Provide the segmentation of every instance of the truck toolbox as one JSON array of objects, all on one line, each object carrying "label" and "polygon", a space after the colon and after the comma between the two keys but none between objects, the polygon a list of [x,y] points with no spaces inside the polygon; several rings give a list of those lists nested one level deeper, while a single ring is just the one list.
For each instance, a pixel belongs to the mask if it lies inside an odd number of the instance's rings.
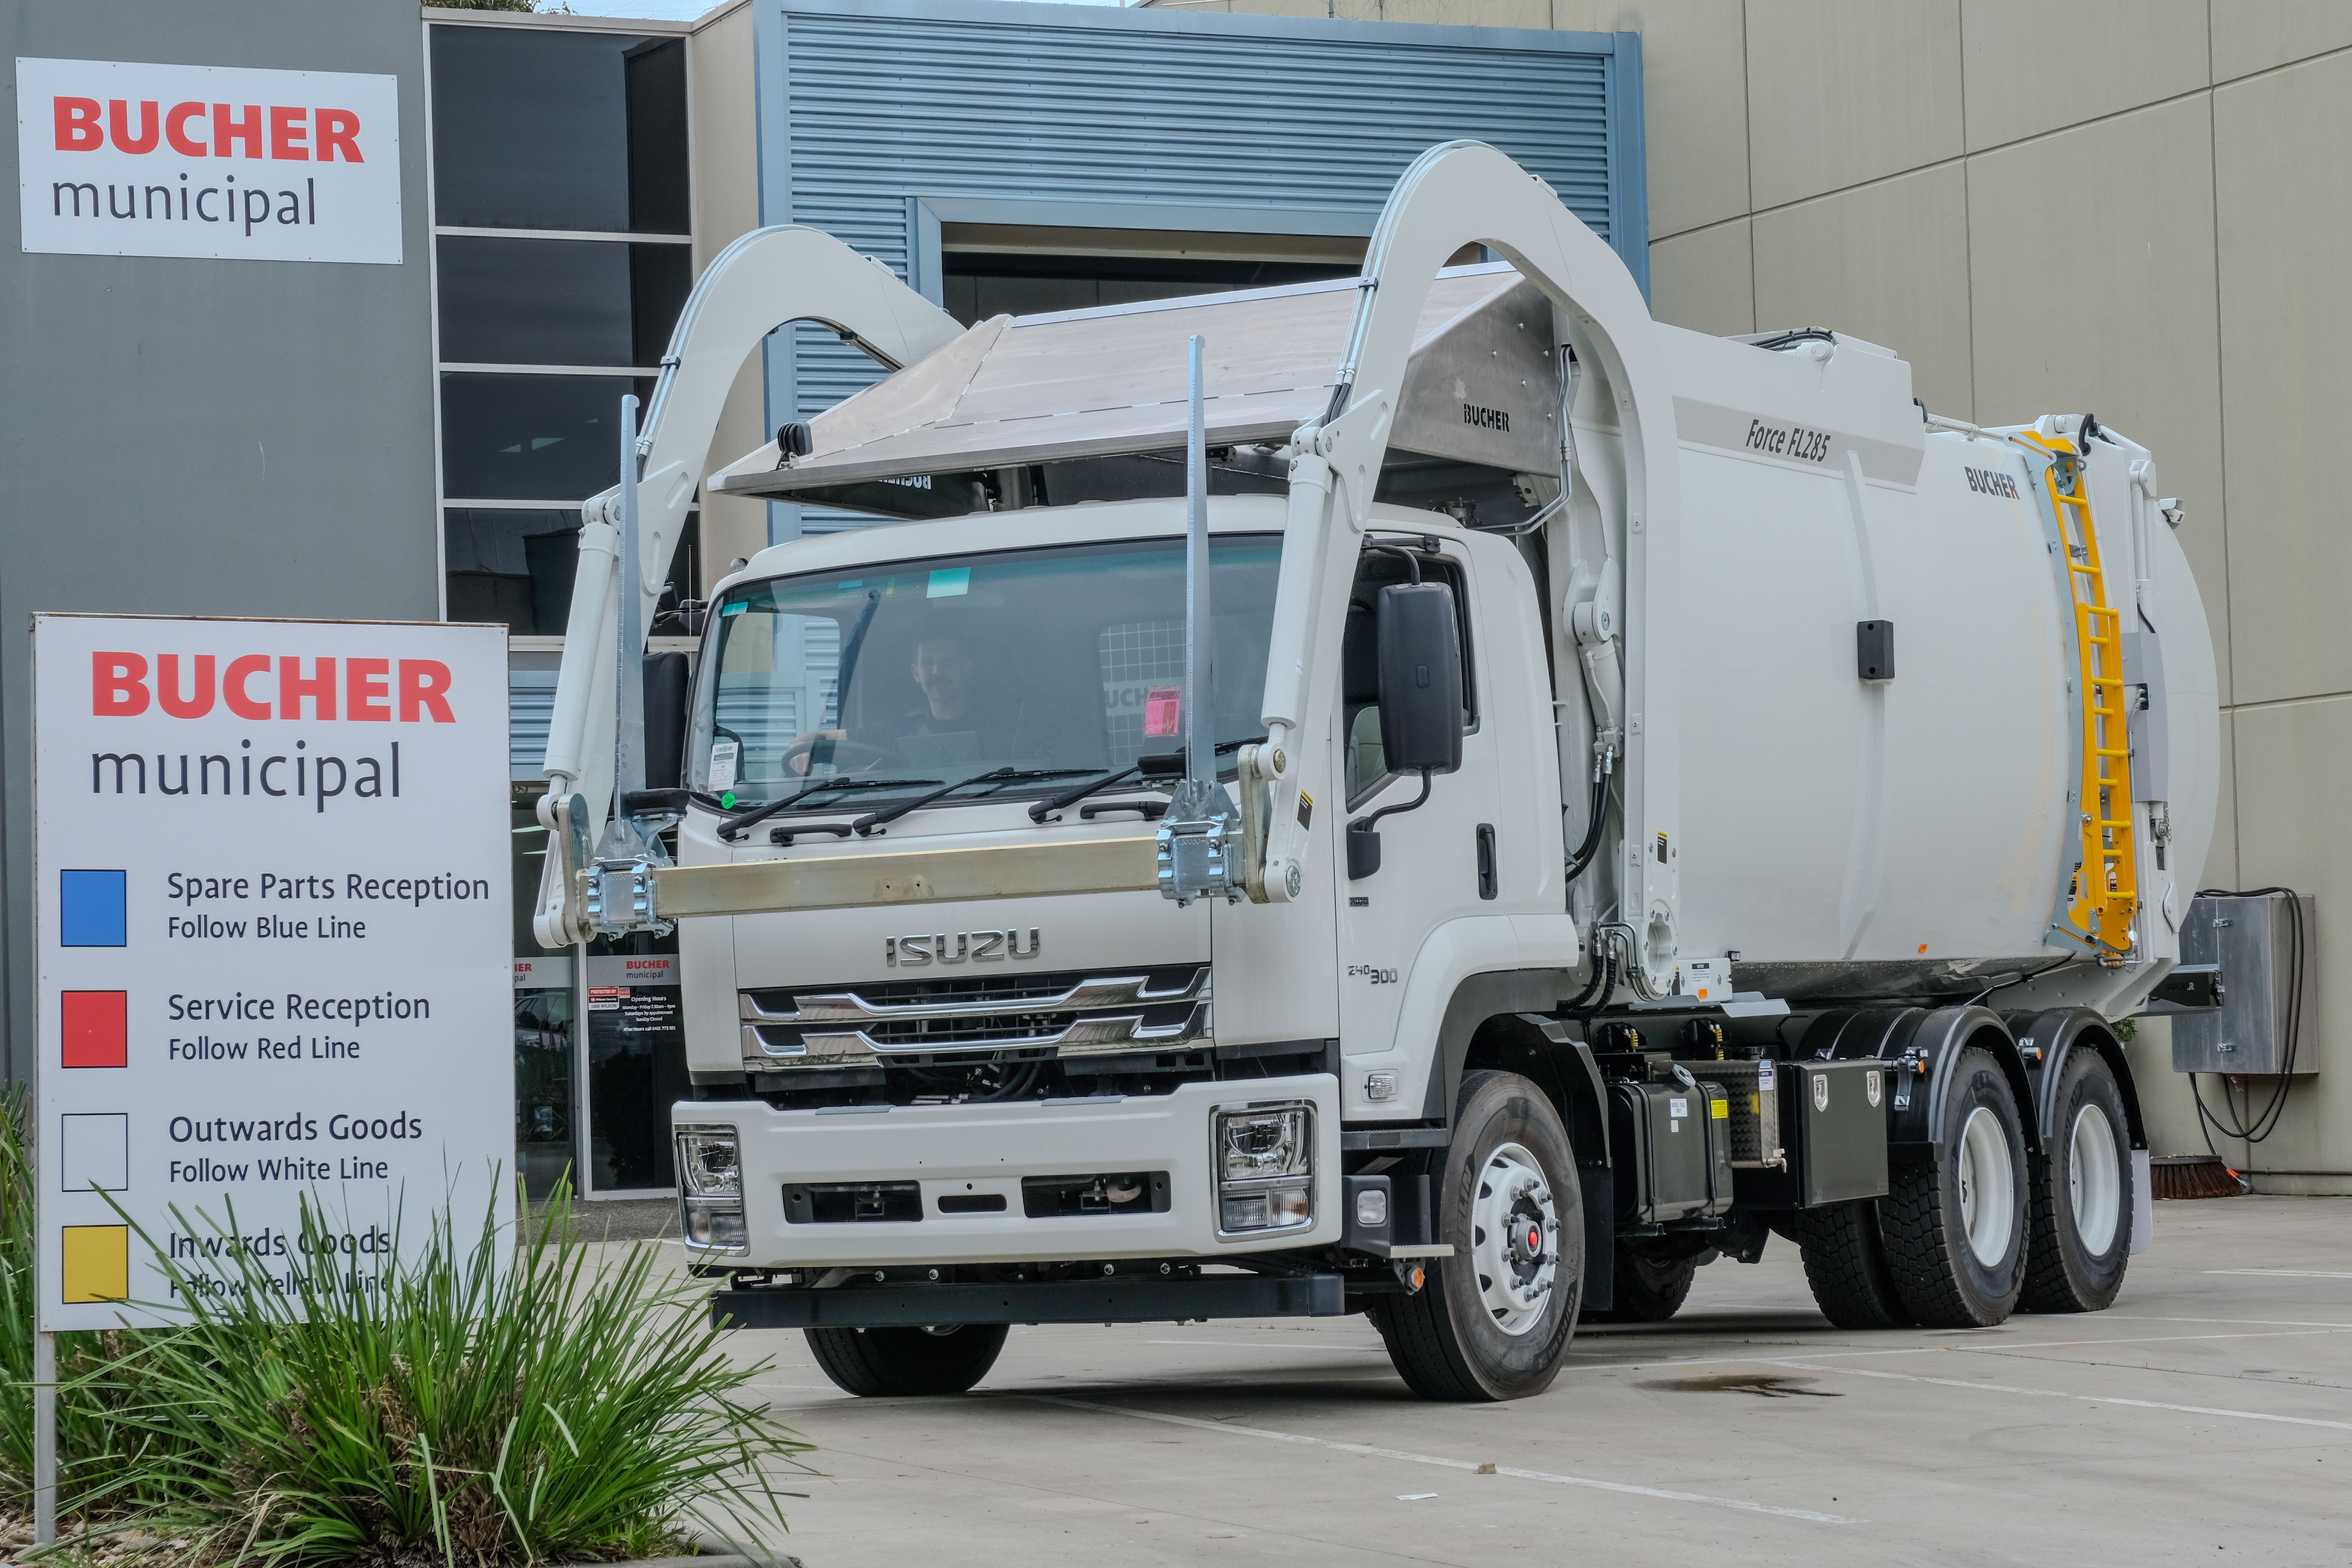
[{"label": "truck toolbox", "polygon": [[1738,1194],[1741,1204],[1765,1209],[1807,1208],[1884,1195],[1887,1191],[1887,1087],[1891,1065],[1875,1059],[1779,1063],[1780,1137],[1788,1163],[1783,1169],[1743,1169],[1738,1173]]}]

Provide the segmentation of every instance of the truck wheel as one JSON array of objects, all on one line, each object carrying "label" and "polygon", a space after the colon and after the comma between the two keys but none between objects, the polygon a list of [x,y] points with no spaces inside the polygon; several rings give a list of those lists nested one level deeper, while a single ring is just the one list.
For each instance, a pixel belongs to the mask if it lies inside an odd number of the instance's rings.
[{"label": "truck wheel", "polygon": [[1657,1262],[1631,1251],[1621,1243],[1615,1248],[1613,1262],[1613,1291],[1612,1307],[1604,1310],[1587,1310],[1582,1315],[1585,1321],[1622,1322],[1663,1322],[1674,1317],[1687,1298],[1699,1263],[1695,1257]]},{"label": "truck wheel", "polygon": [[1806,1277],[1819,1308],[1834,1326],[1854,1331],[1909,1326],[1914,1321],[1896,1289],[1881,1237],[1875,1203],[1864,1200],[1794,1212],[1790,1216],[1790,1234],[1800,1245]]},{"label": "truck wheel", "polygon": [[1454,1132],[1439,1177],[1437,1239],[1454,1246],[1454,1256],[1437,1261],[1423,1291],[1393,1300],[1381,1315],[1393,1364],[1415,1394],[1433,1400],[1473,1402],[1519,1398],[1541,1393],[1556,1375],[1577,1321],[1585,1245],[1580,1183],[1570,1142],[1555,1109],[1535,1084],[1517,1075],[1481,1070],[1465,1076],[1458,1100]]},{"label": "truck wheel", "polygon": [[1895,1165],[1890,1172],[1890,1194],[1878,1204],[1879,1228],[1900,1300],[1920,1325],[1931,1328],[1986,1327],[2002,1322],[2014,1310],[2022,1289],[2029,1237],[2027,1175],[2018,1107],[2007,1079],[1990,1052],[1969,1047],[1955,1062],[1937,1145],[1928,1159]]},{"label": "truck wheel", "polygon": [[2032,1163],[2031,1258],[2021,1305],[2036,1313],[2104,1310],[2117,1297],[2128,1262],[2131,1216],[2135,1198],[2126,1121],[2120,1089],[2109,1065],[2092,1049],[2070,1050],[2055,1094],[2055,1112],[2049,1146]]},{"label": "truck wheel", "polygon": [[803,1331],[813,1355],[824,1373],[844,1391],[861,1396],[938,1395],[966,1392],[986,1375],[1007,1341],[1007,1324],[927,1328],[811,1328]]}]

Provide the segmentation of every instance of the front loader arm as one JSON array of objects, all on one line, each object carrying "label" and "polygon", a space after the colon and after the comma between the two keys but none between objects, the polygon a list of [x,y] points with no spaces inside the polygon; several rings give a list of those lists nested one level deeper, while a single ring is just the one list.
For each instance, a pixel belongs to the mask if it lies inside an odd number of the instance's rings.
[{"label": "front loader arm", "polygon": [[[961,334],[961,325],[877,263],[817,229],[784,225],[752,231],[730,245],[704,269],[679,317],[636,446],[641,469],[638,517],[640,626],[649,626],[690,505],[701,479],[723,404],[746,359],[779,327],[802,320],[822,321],[892,369],[925,357]],[[579,561],[543,768],[550,784],[539,816],[552,832],[534,917],[535,934],[544,946],[564,946],[595,934],[583,927],[573,874],[581,868],[570,847],[597,842],[613,805],[618,661],[644,651],[618,648],[622,504],[617,485],[583,503]]]},{"label": "front loader arm", "polygon": [[[1679,496],[1675,409],[1654,347],[1650,312],[1622,260],[1537,179],[1493,147],[1462,141],[1430,149],[1400,179],[1384,207],[1368,250],[1355,312],[1329,410],[1292,437],[1291,502],[1263,712],[1270,742],[1246,761],[1270,792],[1264,810],[1263,897],[1278,900],[1307,846],[1297,807],[1306,747],[1296,734],[1321,659],[1336,656],[1339,639],[1321,630],[1344,611],[1420,315],[1438,269],[1465,244],[1486,244],[1546,292],[1581,363],[1597,367],[1614,394],[1625,435],[1625,608],[1643,634],[1625,642],[1625,837],[1617,849],[1625,921],[1633,928],[1647,980],[1663,988],[1672,971],[1678,923],[1679,718],[1672,634],[1673,602],[1664,582],[1678,546]],[[1664,858],[1627,850],[1664,845]]]}]

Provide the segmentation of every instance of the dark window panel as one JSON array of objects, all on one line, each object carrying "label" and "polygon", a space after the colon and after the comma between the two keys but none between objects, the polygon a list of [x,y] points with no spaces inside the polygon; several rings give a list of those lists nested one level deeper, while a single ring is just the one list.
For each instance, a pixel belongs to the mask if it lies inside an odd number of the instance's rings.
[{"label": "dark window panel", "polygon": [[445,561],[448,577],[450,620],[503,622],[517,635],[554,636],[564,632],[576,566],[580,513],[549,510],[457,508],[445,511]]},{"label": "dark window panel", "polygon": [[440,353],[444,361],[618,366],[652,363],[635,357],[631,315],[633,258],[626,253],[634,248],[687,250],[683,246],[635,247],[604,242],[444,237],[438,239]]},{"label": "dark window panel", "polygon": [[[448,617],[451,621],[503,623],[517,636],[560,636],[565,634],[577,565],[581,517],[577,511],[534,509],[450,508],[444,512],[445,557],[448,588]],[[671,595],[649,629],[652,636],[688,636],[675,606],[698,594],[701,569],[698,511],[689,510],[669,567]]]},{"label": "dark window panel", "polygon": [[693,283],[692,247],[681,245],[635,245],[628,247],[634,327],[635,366],[656,366],[667,351],[669,338]]},{"label": "dark window panel", "polygon": [[1265,262],[1179,258],[1066,256],[1034,253],[949,252],[942,257],[942,297],[948,311],[967,326],[1001,313],[1024,314],[1158,300],[1215,290],[1257,288],[1355,276],[1354,266],[1322,262]]},{"label": "dark window panel", "polygon": [[691,230],[688,176],[686,53],[684,41],[672,37],[638,44],[625,53],[625,70],[627,113],[630,227],[638,232],[684,234]]},{"label": "dark window panel", "polygon": [[[629,231],[635,206],[660,220],[645,232],[688,232],[683,52],[677,39],[649,40],[640,36],[563,33],[498,27],[435,26],[433,32],[436,222],[458,226]],[[643,89],[634,83],[631,53],[650,44]],[[675,50],[677,81],[668,85],[663,47]]]},{"label": "dark window panel", "polygon": [[442,374],[444,494],[466,499],[583,500],[618,482],[619,398],[634,390],[642,401],[651,396],[652,380],[602,376],[510,374],[468,372]]}]

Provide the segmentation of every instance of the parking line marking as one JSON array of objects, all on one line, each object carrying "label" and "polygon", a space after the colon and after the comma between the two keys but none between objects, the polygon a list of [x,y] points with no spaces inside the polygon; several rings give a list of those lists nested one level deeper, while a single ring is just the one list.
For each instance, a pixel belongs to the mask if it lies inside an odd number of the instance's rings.
[{"label": "parking line marking", "polygon": [[[1236,1424],[1042,1394],[1016,1394],[1010,1397],[1095,1413],[1111,1415],[1199,1429],[1314,1447],[1363,1457],[1379,1458],[1475,1473],[1478,1463],[1366,1445],[1341,1442]],[[1767,1504],[1748,1500],[1501,1466],[1494,1473],[1528,1480],[1590,1489],[1671,1501],[1696,1503],[1817,1523],[1844,1525],[1864,1522],[1859,1520],[1824,1512]]]},{"label": "parking line marking", "polygon": [[2299,1336],[2352,1331],[2352,1325],[2326,1325],[2262,1332],[2097,1338],[2056,1342],[2021,1342],[1990,1341],[1980,1343],[1943,1342],[1885,1349],[1847,1349],[1705,1357],[1667,1357],[1574,1363],[1562,1366],[1562,1372],[1643,1369],[1717,1364],[1777,1364],[1823,1360],[1946,1353],[2001,1354],[2037,1349]]},{"label": "parking line marking", "polygon": [[2351,1329],[2352,1323],[2298,1320],[2258,1320],[2220,1319],[2199,1316],[2141,1314],[2112,1314],[2105,1321],[2126,1322],[2183,1322],[2258,1327]]},{"label": "parking line marking", "polygon": [[2274,1268],[2238,1268],[2234,1269],[2213,1269],[2201,1271],[2208,1275],[2243,1276],[2332,1279],[2352,1279],[2352,1272],[2306,1270]]},{"label": "parking line marking", "polygon": [[1229,1348],[1259,1348],[1283,1350],[1302,1349],[1360,1353],[1386,1353],[1381,1345],[1321,1344],[1307,1343],[1293,1344],[1251,1342],[1227,1342],[1188,1340],[1151,1340],[1144,1342],[1154,1345],[1224,1347]]},{"label": "parking line marking", "polygon": [[1798,1370],[1833,1372],[1850,1375],[1916,1383],[1948,1387],[2191,1414],[2352,1431],[2352,1422],[2338,1421],[2110,1396],[2085,1394],[1955,1379],[1937,1378],[1864,1369],[1827,1366],[1818,1362],[1797,1362],[1783,1360],[1764,1364],[1780,1364]]}]

